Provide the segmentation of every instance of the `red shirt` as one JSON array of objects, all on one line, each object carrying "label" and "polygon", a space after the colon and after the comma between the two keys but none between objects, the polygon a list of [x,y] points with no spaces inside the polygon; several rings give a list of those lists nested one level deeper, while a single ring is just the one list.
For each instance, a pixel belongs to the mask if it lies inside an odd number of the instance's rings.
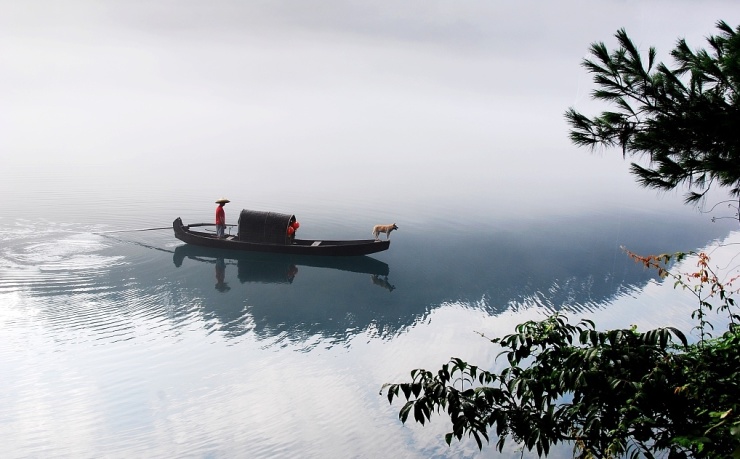
[{"label": "red shirt", "polygon": [[216,225],[225,225],[225,213],[224,209],[222,205],[219,205],[216,210]]}]

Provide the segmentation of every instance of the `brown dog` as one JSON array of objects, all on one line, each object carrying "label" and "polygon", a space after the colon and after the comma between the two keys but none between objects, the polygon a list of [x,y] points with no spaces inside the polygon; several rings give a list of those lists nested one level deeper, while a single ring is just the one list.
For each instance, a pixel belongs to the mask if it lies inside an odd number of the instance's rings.
[{"label": "brown dog", "polygon": [[397,225],[394,222],[393,224],[383,225],[375,225],[373,228],[372,233],[376,241],[379,241],[379,233],[385,233],[388,240],[390,237],[390,233],[394,230],[398,229]]}]

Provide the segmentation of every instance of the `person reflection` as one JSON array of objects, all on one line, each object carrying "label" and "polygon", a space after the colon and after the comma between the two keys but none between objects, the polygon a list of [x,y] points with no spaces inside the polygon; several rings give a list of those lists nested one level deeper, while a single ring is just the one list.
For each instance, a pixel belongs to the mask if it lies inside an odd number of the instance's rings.
[{"label": "person reflection", "polygon": [[215,288],[219,291],[223,293],[231,289],[225,281],[225,270],[226,266],[224,258],[219,257],[216,261],[215,266],[216,283]]}]

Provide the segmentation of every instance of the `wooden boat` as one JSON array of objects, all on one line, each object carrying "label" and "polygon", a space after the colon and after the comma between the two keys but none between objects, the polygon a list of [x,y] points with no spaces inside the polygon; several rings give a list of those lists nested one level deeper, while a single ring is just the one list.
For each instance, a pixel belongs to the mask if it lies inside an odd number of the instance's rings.
[{"label": "wooden boat", "polygon": [[200,226],[210,226],[210,224],[201,224],[185,225],[179,216],[173,223],[173,227],[176,238],[188,244],[214,248],[271,253],[279,253],[299,255],[334,256],[360,256],[387,250],[390,244],[390,240],[383,240],[377,241],[373,239],[357,240],[343,240],[297,239],[290,235],[288,229],[296,220],[294,215],[258,211],[242,210],[239,218],[237,235],[230,235],[219,239],[214,233],[193,230],[191,227]]}]

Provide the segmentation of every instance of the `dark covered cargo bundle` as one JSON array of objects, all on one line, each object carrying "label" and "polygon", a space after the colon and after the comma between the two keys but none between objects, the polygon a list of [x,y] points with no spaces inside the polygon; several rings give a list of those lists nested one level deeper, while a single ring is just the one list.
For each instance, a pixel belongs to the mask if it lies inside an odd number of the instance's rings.
[{"label": "dark covered cargo bundle", "polygon": [[292,241],[292,237],[289,233],[289,228],[296,219],[294,215],[272,212],[268,212],[249,210],[242,210],[239,217],[238,224],[238,239],[241,241],[257,243],[284,244],[290,244]]}]

